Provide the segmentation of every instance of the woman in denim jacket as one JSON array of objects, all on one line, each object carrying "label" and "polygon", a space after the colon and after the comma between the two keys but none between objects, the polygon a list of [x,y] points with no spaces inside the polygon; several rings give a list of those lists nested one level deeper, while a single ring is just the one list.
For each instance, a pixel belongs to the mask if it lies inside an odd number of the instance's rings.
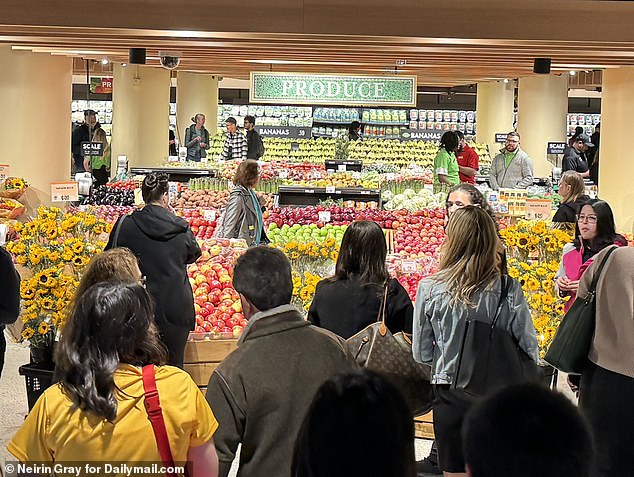
[{"label": "woman in denim jacket", "polygon": [[[440,467],[446,475],[466,475],[461,440],[461,428],[464,417],[476,399],[455,388],[451,388],[457,369],[461,346],[467,321],[478,320],[490,323],[494,319],[500,298],[501,286],[499,242],[494,222],[486,211],[478,207],[468,206],[454,212],[447,226],[447,238],[444,244],[439,273],[420,282],[415,303],[413,334],[413,349],[415,360],[432,365],[432,382],[435,390],[434,413],[434,428],[438,450]],[[537,362],[539,358],[537,340],[529,309],[519,283],[509,278],[508,300],[511,313],[499,315],[498,326],[507,330],[516,338],[521,348]]]}]

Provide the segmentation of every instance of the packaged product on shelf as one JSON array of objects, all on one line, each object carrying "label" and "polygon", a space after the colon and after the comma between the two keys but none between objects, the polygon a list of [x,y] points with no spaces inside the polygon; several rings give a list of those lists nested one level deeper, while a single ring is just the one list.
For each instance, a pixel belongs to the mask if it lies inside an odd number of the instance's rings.
[{"label": "packaged product on shelf", "polygon": [[[432,130],[433,130],[437,127],[435,127],[435,122],[431,121],[428,121],[426,124],[426,129]],[[421,127],[421,129],[425,129],[424,127]]]},{"label": "packaged product on shelf", "polygon": [[409,127],[411,129],[417,129],[419,124],[418,121],[414,120],[412,120],[411,122],[410,120]]},{"label": "packaged product on shelf", "polygon": [[462,110],[458,112],[458,118],[459,122],[463,123],[466,122],[467,118],[467,112]]},{"label": "packaged product on shelf", "polygon": [[457,111],[452,111],[450,115],[451,122],[453,123],[457,123],[458,121],[459,115]]},{"label": "packaged product on shelf", "polygon": [[451,122],[451,118],[452,112],[448,110],[444,110],[446,111],[443,111],[443,122],[447,123]]},{"label": "packaged product on shelf", "polygon": [[420,110],[418,111],[419,121],[427,121],[428,117],[428,112],[425,110]]},{"label": "packaged product on shelf", "polygon": [[[439,123],[443,121],[443,111],[441,110],[435,110],[434,113],[434,121]],[[428,118],[429,120],[429,117]]]},{"label": "packaged product on shelf", "polygon": [[410,120],[415,121],[417,121],[419,116],[418,114],[418,110],[414,109],[413,109],[411,110],[410,111]]},{"label": "packaged product on shelf", "polygon": [[471,123],[475,122],[475,112],[471,111],[468,111],[467,114],[467,123]]}]

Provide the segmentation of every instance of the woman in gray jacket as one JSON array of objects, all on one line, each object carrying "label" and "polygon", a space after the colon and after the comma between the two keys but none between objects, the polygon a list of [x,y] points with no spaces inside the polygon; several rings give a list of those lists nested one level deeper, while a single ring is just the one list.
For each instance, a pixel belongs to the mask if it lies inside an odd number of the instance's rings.
[{"label": "woman in gray jacket", "polygon": [[[420,282],[415,303],[413,334],[413,352],[416,360],[425,363],[431,362],[435,398],[433,406],[434,416],[434,427],[440,467],[448,475],[465,475],[465,464],[462,452],[461,429],[465,415],[477,399],[452,386],[457,372],[463,338],[467,321],[476,320],[491,323],[496,315],[502,287],[500,268],[499,240],[494,222],[486,211],[480,207],[467,206],[454,212],[448,222],[439,273]],[[529,309],[518,281],[508,278],[507,313],[499,313],[497,326],[506,330],[514,336],[522,349],[537,363],[539,357],[537,340]]]},{"label": "woman in gray jacket", "polygon": [[233,180],[235,186],[231,192],[217,235],[222,238],[245,239],[249,246],[270,243],[265,233],[262,213],[263,209],[253,189],[257,186],[260,171],[256,160],[244,160],[238,167]]}]

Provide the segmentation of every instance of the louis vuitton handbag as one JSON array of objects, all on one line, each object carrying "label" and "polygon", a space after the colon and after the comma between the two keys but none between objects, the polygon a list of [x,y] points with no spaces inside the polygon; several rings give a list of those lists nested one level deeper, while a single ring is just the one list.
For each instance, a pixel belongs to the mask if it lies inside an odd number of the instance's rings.
[{"label": "louis vuitton handbag", "polygon": [[385,324],[388,289],[386,284],[376,323],[368,326],[353,336],[346,340],[346,347],[361,367],[374,371],[383,376],[400,390],[409,406],[413,416],[421,415],[430,411],[432,407],[433,395],[432,387],[430,383],[431,369],[429,365],[419,363],[414,360],[410,335],[402,332],[392,334]]}]

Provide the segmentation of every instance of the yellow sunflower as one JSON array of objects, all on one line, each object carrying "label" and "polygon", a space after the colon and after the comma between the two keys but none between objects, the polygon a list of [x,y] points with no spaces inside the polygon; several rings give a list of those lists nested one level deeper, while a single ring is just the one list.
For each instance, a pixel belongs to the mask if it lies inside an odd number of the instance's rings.
[{"label": "yellow sunflower", "polygon": [[34,336],[35,332],[34,328],[28,327],[22,331],[21,335],[24,340],[28,340],[32,338]]},{"label": "yellow sunflower", "polygon": [[335,243],[335,239],[331,237],[329,237],[325,239],[324,244],[327,247],[332,247]]},{"label": "yellow sunflower", "polygon": [[38,328],[38,332],[40,335],[44,335],[48,333],[50,329],[50,327],[48,323],[44,321],[42,321],[39,326]]},{"label": "yellow sunflower", "polygon": [[73,244],[72,247],[73,252],[78,255],[82,253],[84,250],[84,245],[83,243],[78,241]]},{"label": "yellow sunflower", "polygon": [[291,252],[291,259],[293,259],[295,260],[300,258],[300,253],[298,252]]}]

